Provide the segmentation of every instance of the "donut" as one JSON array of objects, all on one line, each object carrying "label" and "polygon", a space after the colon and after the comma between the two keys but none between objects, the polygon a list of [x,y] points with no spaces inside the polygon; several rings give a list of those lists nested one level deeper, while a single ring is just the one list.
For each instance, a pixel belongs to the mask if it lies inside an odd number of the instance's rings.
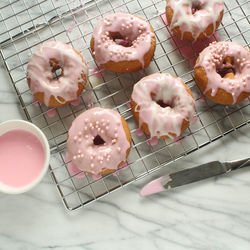
[{"label": "donut", "polygon": [[170,29],[176,36],[182,40],[196,41],[197,40],[203,39],[212,35],[220,24],[223,16],[224,8],[224,0],[167,0],[166,12],[166,16]]},{"label": "donut", "polygon": [[[94,30],[90,44],[93,55],[97,62],[104,68],[108,69],[109,71],[123,73],[134,72],[144,68],[148,67],[153,57],[156,45],[156,41],[154,32],[150,24],[141,18],[136,16],[124,13],[115,13],[117,14],[112,14],[106,17],[98,23]],[[123,40],[122,44],[116,43],[117,39]]]},{"label": "donut", "polygon": [[[32,55],[28,63],[27,70],[27,80],[31,92],[38,101],[49,107],[59,107],[67,104],[76,99],[82,92],[87,81],[87,65],[81,54],[75,50],[69,45],[65,43],[57,41],[51,41],[40,45]],[[54,79],[53,74],[61,68],[61,75],[58,79]]]},{"label": "donut", "polygon": [[237,43],[231,42],[226,42],[213,42],[201,52],[196,62],[195,69],[194,67],[195,80],[198,86],[205,96],[214,102],[221,104],[228,105],[237,103],[247,98],[250,94],[250,52]]},{"label": "donut", "polygon": [[73,122],[68,132],[67,147],[67,151],[74,164],[82,171],[89,174],[102,175],[107,174],[116,170],[123,164],[124,164],[130,151],[131,143],[131,136],[129,128],[123,117],[116,111],[105,108],[95,107],[84,112],[77,117]]},{"label": "donut", "polygon": [[133,90],[131,97],[131,105],[132,113],[136,122],[141,130],[151,137],[166,138],[174,138],[178,136],[189,126],[190,122],[193,118],[195,111],[195,103],[191,92],[187,85],[184,84],[181,79],[168,74],[156,73],[145,77],[135,84]]}]

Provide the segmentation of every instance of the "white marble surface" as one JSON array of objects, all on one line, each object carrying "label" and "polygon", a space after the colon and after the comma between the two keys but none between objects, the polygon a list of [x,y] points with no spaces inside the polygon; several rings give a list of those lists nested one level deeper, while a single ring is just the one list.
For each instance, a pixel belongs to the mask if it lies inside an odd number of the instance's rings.
[{"label": "white marble surface", "polygon": [[[250,214],[249,210],[250,204],[250,167],[229,174],[145,198],[139,196],[140,187],[153,177],[146,178],[140,181],[114,193],[103,199],[75,212],[69,213],[64,209],[51,178],[47,176],[37,188],[25,194],[16,196],[0,194],[0,250],[10,249],[12,250],[55,249],[85,250],[110,249],[120,250],[135,249],[155,250],[160,249],[183,250],[190,249],[215,250],[245,250],[250,248]],[[165,171],[167,173],[185,167],[190,167],[213,159],[232,160],[249,155],[250,127],[246,125],[243,129],[231,134],[220,140],[169,166]],[[16,98],[3,67],[1,67],[0,76],[1,81],[0,88],[0,122],[10,119],[22,117]]]},{"label": "white marble surface", "polygon": [[[77,250],[126,250],[130,249],[141,250],[185,250],[189,249],[206,250],[245,250],[250,249],[250,168],[246,168],[216,178],[212,178],[198,183],[165,192],[146,198],[140,197],[139,192],[143,185],[153,178],[153,176],[147,177],[77,211],[69,213],[64,208],[54,184],[48,175],[34,190],[22,195],[15,196],[0,194],[0,250],[32,250],[36,249]],[[249,125],[219,140],[183,159],[167,167],[163,172],[167,174],[179,169],[190,167],[213,160],[232,160],[249,156],[250,150],[250,127]],[[0,122],[13,118],[25,119],[21,110],[7,74],[2,64],[0,64]]]}]

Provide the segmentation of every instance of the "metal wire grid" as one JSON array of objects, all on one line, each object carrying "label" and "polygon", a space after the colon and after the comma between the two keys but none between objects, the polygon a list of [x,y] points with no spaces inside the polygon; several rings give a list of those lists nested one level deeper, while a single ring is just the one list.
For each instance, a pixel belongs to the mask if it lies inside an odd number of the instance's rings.
[{"label": "metal wire grid", "polygon": [[[193,77],[193,71],[189,64],[198,56],[192,44],[188,42],[177,44],[163,22],[162,17],[165,7],[165,1],[159,0],[147,0],[143,1],[133,0],[90,0],[85,2],[69,0],[60,1],[38,0],[34,1],[20,0],[0,2],[0,34],[1,54],[23,110],[28,120],[40,127],[46,135],[50,143],[52,155],[50,171],[65,206],[68,210],[75,210],[111,192],[155,171],[180,158],[196,150],[249,123],[250,119],[249,99],[230,107],[215,104],[204,98],[195,84]],[[115,173],[104,176],[100,179],[94,179],[90,176],[82,173],[73,173],[69,169],[70,162],[66,158],[65,144],[68,130],[74,118],[92,105],[109,107],[117,110],[127,121],[131,130],[133,145],[128,161],[128,165]],[[136,124],[134,122],[129,105],[129,98],[134,84],[141,78],[155,72],[166,72],[181,77],[191,89],[195,97],[197,114],[193,123],[177,141],[161,140],[157,145],[152,146],[152,141],[144,135],[138,137]],[[80,96],[80,105],[76,106],[70,104],[60,109],[48,109],[33,99],[26,82],[26,67],[30,55],[39,44],[52,39],[67,42],[83,54],[88,63],[90,69],[96,68],[90,72],[89,82],[85,92]],[[99,20],[108,14],[122,11],[137,15],[150,22],[155,31],[157,44],[154,58],[149,68],[136,73],[128,74],[115,74],[100,68],[92,58],[89,45],[93,29]],[[249,49],[249,1],[227,1],[223,21],[218,30],[221,40],[235,41]],[[56,116],[50,118],[47,114],[53,110],[56,112]],[[187,57],[185,48],[191,48],[191,52]]]}]

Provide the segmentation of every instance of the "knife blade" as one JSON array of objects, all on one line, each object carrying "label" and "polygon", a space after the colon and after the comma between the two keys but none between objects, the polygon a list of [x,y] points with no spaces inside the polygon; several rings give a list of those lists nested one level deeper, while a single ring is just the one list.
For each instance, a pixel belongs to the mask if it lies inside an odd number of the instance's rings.
[{"label": "knife blade", "polygon": [[143,188],[140,193],[143,197],[149,195],[167,190],[171,188],[174,188],[206,179],[212,177],[227,173],[234,170],[245,167],[250,166],[250,158],[248,158],[235,161],[231,162],[226,162],[214,161],[191,168],[183,170],[167,175],[161,177],[154,180],[150,182],[145,186]]}]

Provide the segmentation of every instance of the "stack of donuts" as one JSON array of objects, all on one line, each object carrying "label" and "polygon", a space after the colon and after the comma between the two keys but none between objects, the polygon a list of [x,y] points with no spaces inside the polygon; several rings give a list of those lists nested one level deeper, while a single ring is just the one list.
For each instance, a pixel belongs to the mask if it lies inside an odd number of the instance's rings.
[{"label": "stack of donuts", "polygon": [[[123,165],[129,154],[132,142],[129,126],[125,120],[117,111],[103,107],[96,107],[85,111],[74,120],[68,132],[67,150],[71,160],[79,169],[86,173],[102,175],[114,172]],[[131,107],[134,118],[139,127],[150,137],[167,138],[177,138],[190,125],[195,113],[195,102],[191,91],[187,85],[179,78],[166,73],[155,73],[145,77],[135,84],[131,96]],[[138,71],[149,66],[153,58],[156,45],[156,37],[153,29],[149,23],[138,16],[122,13],[116,13],[105,17],[95,27],[90,44],[93,57],[103,68],[116,73],[128,73]],[[58,41],[51,41],[40,45],[30,58],[27,69],[27,79],[31,92],[39,102],[49,107],[60,107],[68,104],[76,99],[82,92],[86,85],[88,77],[88,71],[86,62],[83,56],[68,44]],[[227,105],[237,103],[250,96],[250,53],[242,46],[233,42],[220,41],[212,43],[200,53],[194,68],[194,74],[196,83],[205,96],[214,102]],[[212,36],[223,18],[224,4],[223,0],[167,0],[166,7],[166,18],[172,34],[183,40],[196,41]],[[60,69],[60,76],[55,78],[55,73]]]}]

